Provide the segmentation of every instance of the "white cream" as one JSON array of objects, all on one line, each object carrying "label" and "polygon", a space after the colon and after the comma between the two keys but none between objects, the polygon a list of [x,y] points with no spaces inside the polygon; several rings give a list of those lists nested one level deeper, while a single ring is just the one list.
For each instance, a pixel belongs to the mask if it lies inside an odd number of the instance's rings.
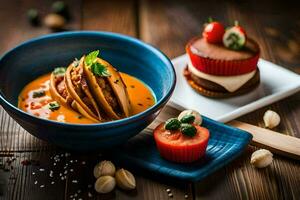
[{"label": "white cream", "polygon": [[227,91],[232,92],[236,91],[237,90],[241,87],[247,82],[255,75],[256,71],[256,70],[253,71],[245,74],[232,76],[218,76],[214,75],[206,74],[198,70],[194,67],[190,61],[189,60],[188,67],[189,71],[195,75],[200,78],[205,79],[218,84],[224,87]]}]

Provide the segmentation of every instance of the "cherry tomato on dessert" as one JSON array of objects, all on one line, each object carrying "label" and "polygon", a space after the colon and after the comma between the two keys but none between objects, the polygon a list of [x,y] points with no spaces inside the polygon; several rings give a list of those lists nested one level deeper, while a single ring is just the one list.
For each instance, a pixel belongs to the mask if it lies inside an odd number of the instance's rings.
[{"label": "cherry tomato on dessert", "polygon": [[163,127],[166,127],[164,122],[155,128],[154,133],[154,138],[156,142],[156,145],[162,157],[166,159],[171,161],[184,163],[196,161],[201,157],[205,155],[206,150],[209,138],[209,130],[205,128],[198,125],[193,124],[197,131],[193,136],[183,134],[180,129],[176,130],[167,130]]},{"label": "cherry tomato on dessert", "polygon": [[208,41],[206,42],[213,43],[218,43],[222,42],[222,40],[225,30],[223,25],[219,22],[213,21],[215,22],[211,22],[206,25],[202,34],[202,36]]}]

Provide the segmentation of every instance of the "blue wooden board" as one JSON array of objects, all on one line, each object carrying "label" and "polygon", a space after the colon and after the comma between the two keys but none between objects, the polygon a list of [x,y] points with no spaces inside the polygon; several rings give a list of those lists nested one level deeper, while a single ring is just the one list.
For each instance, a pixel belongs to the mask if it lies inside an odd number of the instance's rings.
[{"label": "blue wooden board", "polygon": [[161,175],[175,178],[187,181],[198,181],[204,178],[218,169],[226,165],[240,155],[252,139],[252,135],[247,132],[204,117],[202,126],[208,128],[210,132],[210,137],[205,157],[193,163],[181,164],[168,161],[162,158],[159,154],[158,150],[156,149],[155,142],[151,133],[146,131],[129,140],[126,144],[112,152],[111,156],[113,160],[122,166],[125,166],[132,169],[137,169],[146,173],[151,171]]}]

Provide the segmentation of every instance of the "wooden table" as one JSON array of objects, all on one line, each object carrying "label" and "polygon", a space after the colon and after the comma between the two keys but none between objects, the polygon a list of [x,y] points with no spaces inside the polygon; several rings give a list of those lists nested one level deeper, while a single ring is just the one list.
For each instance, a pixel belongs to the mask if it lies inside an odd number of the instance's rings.
[{"label": "wooden table", "polygon": [[[137,182],[137,190],[129,193],[118,190],[106,195],[96,195],[88,185],[94,182],[91,173],[94,164],[101,159],[96,155],[83,155],[73,154],[69,157],[63,157],[63,159],[78,161],[77,166],[73,173],[68,174],[67,179],[62,181],[57,180],[55,184],[51,185],[48,174],[53,163],[52,156],[64,154],[63,150],[42,141],[32,136],[24,130],[7,115],[4,110],[0,107],[0,162],[12,159],[10,172],[0,172],[2,177],[7,177],[8,185],[0,199],[70,199],[75,198],[94,199],[168,199],[166,189],[171,188],[173,195],[173,199],[184,199],[186,194],[188,199],[300,199],[300,165],[298,161],[275,155],[273,164],[269,168],[258,170],[252,167],[249,162],[250,155],[256,148],[251,146],[235,161],[198,183],[176,183],[165,180],[152,179],[150,175],[136,174]],[[122,33],[138,38],[159,48],[171,58],[184,54],[184,46],[191,37],[200,34],[203,22],[210,16],[214,17],[229,25],[236,19],[246,28],[248,34],[257,40],[262,50],[261,57],[300,73],[300,4],[287,1],[282,2],[262,0],[258,2],[252,1],[200,1],[196,2],[180,0],[159,1],[143,0],[115,1],[67,0],[72,19],[67,28],[71,30],[102,30]],[[49,12],[52,1],[24,0],[7,1],[0,0],[0,54],[25,40],[50,32],[46,27],[31,27],[26,20],[26,11],[30,8],[36,8],[40,11],[42,16]],[[274,130],[300,138],[300,92],[286,99],[243,116],[239,120],[263,127],[262,116],[267,109],[272,109],[278,112],[282,119],[281,125]],[[32,159],[38,162],[25,166],[24,160]],[[171,108],[166,108],[165,112],[179,112]],[[45,167],[45,172],[38,170]],[[63,165],[56,167],[63,169]],[[78,183],[73,182],[80,179]]]}]

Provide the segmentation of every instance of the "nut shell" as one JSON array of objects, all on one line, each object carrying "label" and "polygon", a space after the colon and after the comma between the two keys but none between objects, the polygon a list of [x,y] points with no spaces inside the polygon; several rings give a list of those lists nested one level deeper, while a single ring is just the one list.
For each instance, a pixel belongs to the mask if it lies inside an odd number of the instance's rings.
[{"label": "nut shell", "polygon": [[130,171],[124,169],[120,169],[116,172],[115,176],[118,187],[125,190],[130,190],[135,189],[136,185],[136,182],[134,177]]},{"label": "nut shell", "polygon": [[66,22],[65,18],[60,15],[56,14],[48,14],[44,19],[44,23],[48,28],[55,29],[60,29],[64,27],[66,23]]},{"label": "nut shell", "polygon": [[116,181],[114,177],[110,176],[103,176],[99,177],[96,181],[94,186],[95,190],[99,193],[108,193],[112,191],[115,187],[116,185]]},{"label": "nut shell", "polygon": [[262,168],[266,167],[272,163],[273,159],[273,154],[269,151],[265,149],[261,149],[256,151],[251,155],[251,159],[250,163],[256,167],[258,168]]},{"label": "nut shell", "polygon": [[114,176],[116,169],[114,165],[111,161],[104,160],[104,161],[99,162],[94,168],[93,173],[95,177],[96,178],[100,178],[98,177],[108,175],[110,176]]},{"label": "nut shell", "polygon": [[275,112],[271,110],[267,110],[264,115],[263,118],[265,124],[265,128],[266,127],[271,129],[279,125],[280,121],[280,116]]}]

